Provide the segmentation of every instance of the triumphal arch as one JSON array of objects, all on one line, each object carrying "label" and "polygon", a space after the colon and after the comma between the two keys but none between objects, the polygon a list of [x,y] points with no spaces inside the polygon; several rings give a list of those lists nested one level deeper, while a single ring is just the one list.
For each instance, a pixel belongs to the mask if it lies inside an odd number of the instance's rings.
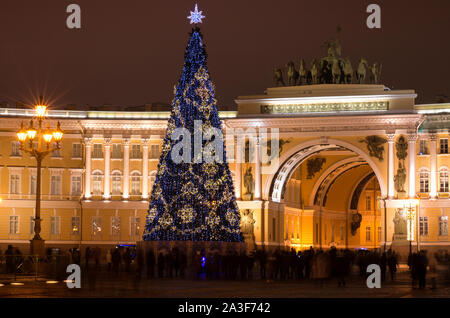
[{"label": "triumphal arch", "polygon": [[[450,208],[446,175],[448,147],[444,146],[448,136],[448,122],[433,105],[415,106],[416,93],[412,90],[391,90],[383,85],[371,84],[320,84],[312,85],[268,88],[263,95],[241,96],[236,99],[238,116],[224,121],[227,129],[254,128],[255,142],[247,141],[245,148],[236,146],[236,158],[246,158],[231,163],[244,231],[247,240],[257,245],[272,246],[284,246],[300,249],[312,247],[325,249],[334,246],[338,248],[394,248],[402,253],[419,248],[449,248],[445,221]],[[262,160],[262,153],[270,155],[271,138],[278,138],[279,157],[275,169],[264,169],[272,162]],[[249,156],[251,146],[255,148],[255,155]],[[261,131],[269,136],[262,141]],[[441,127],[434,127],[432,123],[439,123]],[[277,132],[270,138],[272,130]]]}]

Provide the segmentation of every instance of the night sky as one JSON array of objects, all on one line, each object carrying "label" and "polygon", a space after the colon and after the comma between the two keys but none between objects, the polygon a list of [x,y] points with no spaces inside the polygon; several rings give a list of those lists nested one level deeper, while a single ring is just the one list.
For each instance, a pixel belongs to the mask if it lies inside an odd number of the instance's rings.
[{"label": "night sky", "polygon": [[[187,18],[196,1],[184,0],[129,0],[125,1],[105,0],[0,0],[0,101],[33,103],[37,95],[44,94],[54,107],[63,107],[67,104],[94,105],[110,104],[128,106],[156,102],[172,102],[173,88],[179,78],[191,26]],[[304,57],[309,65],[312,58],[326,56],[322,43],[335,36],[337,24],[342,27],[341,38],[343,57],[350,57],[354,68],[360,57],[365,57],[369,63],[379,62],[383,63],[382,82],[392,89],[415,89],[419,95],[416,103],[433,103],[439,93],[450,96],[450,0],[444,0],[308,0],[197,0],[199,8],[206,17],[201,27],[207,47],[209,70],[215,83],[219,107],[223,109],[235,109],[234,99],[240,95],[261,94],[265,88],[272,86],[273,68],[284,66],[291,59],[298,65],[299,59]],[[380,4],[382,11],[382,28],[378,30],[366,28],[366,6],[371,3]],[[71,30],[66,27],[66,7],[73,2],[81,6],[81,30]]]}]

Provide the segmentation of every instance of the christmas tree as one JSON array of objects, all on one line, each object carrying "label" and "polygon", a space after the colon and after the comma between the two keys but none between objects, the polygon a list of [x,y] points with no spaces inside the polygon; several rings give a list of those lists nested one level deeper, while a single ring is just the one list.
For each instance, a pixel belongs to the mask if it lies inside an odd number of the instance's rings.
[{"label": "christmas tree", "polygon": [[[232,180],[226,159],[223,137],[214,141],[222,143],[222,160],[195,160],[201,157],[195,149],[194,133],[200,129],[204,134],[208,129],[214,128],[221,131],[221,124],[214,96],[214,87],[209,75],[206,63],[207,57],[199,28],[195,27],[192,31],[185,53],[185,61],[180,80],[175,90],[175,95],[163,145],[155,181],[153,186],[143,241],[209,241],[242,242],[243,238],[240,229],[240,215],[236,202]],[[180,162],[173,160],[173,150],[182,139],[173,138],[179,128],[186,129],[190,134],[188,138],[190,142],[190,151],[183,150],[179,153],[190,159]],[[211,140],[201,138],[200,142],[202,151],[209,147]],[[214,158],[219,154],[212,151]]]}]

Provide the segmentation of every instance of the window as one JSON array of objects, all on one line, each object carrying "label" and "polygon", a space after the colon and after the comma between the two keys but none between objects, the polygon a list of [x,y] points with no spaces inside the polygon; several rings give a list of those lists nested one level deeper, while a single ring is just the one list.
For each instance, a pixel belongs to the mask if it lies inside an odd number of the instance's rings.
[{"label": "window", "polygon": [[80,233],[80,217],[78,216],[73,216],[71,219],[72,236],[73,235],[79,235]]},{"label": "window", "polygon": [[17,157],[21,156],[20,146],[20,142],[15,141],[11,143],[11,157]]},{"label": "window", "polygon": [[51,175],[51,192],[49,192],[53,195],[60,195],[61,193],[61,182],[62,176],[60,175]]},{"label": "window", "polygon": [[419,175],[420,177],[420,192],[423,193],[428,193],[429,191],[429,175],[428,171],[422,170]]},{"label": "window", "polygon": [[324,240],[326,243],[327,237],[327,225],[325,222],[324,227]]},{"label": "window", "polygon": [[30,216],[30,234],[34,235],[33,234],[35,233],[34,228],[35,225],[34,216]]},{"label": "window", "polygon": [[19,216],[17,216],[13,215],[15,216],[10,216],[10,234],[19,234]]},{"label": "window", "polygon": [[344,241],[344,226],[340,226],[340,241]]},{"label": "window", "polygon": [[382,238],[382,228],[380,227],[377,228],[378,241],[380,242]]},{"label": "window", "polygon": [[427,155],[429,154],[428,145],[428,141],[424,139],[421,139],[419,145],[419,155]]},{"label": "window", "polygon": [[159,145],[155,144],[151,145],[150,155],[150,159],[158,159],[159,157]]},{"label": "window", "polygon": [[140,193],[140,179],[141,177],[139,172],[133,172],[131,176],[131,194],[134,195],[139,195]]},{"label": "window", "polygon": [[441,169],[439,173],[440,192],[449,192],[449,183],[448,170],[446,169]]},{"label": "window", "polygon": [[420,235],[423,236],[427,236],[428,234],[428,217],[420,217],[419,220],[419,225]]},{"label": "window", "polygon": [[93,147],[93,156],[91,157],[95,158],[100,159],[98,158],[103,158],[102,144],[94,144]]},{"label": "window", "polygon": [[440,153],[443,154],[448,154],[448,139],[440,139]]},{"label": "window", "polygon": [[121,145],[122,144],[116,143],[112,145],[112,153],[111,158],[114,159],[120,159],[122,158],[122,154]]},{"label": "window", "polygon": [[54,146],[56,149],[52,152],[51,157],[56,158],[60,158],[62,157],[61,153],[61,149],[60,148],[56,148],[56,143]]},{"label": "window", "polygon": [[36,193],[37,182],[37,178],[36,175],[32,174],[30,177],[30,195],[35,195]]},{"label": "window", "polygon": [[140,151],[141,146],[138,144],[132,144],[131,147],[131,159],[141,159],[141,149]]},{"label": "window", "polygon": [[82,148],[80,143],[73,143],[72,146],[72,158],[82,158]]},{"label": "window", "polygon": [[73,175],[71,178],[71,194],[76,196],[77,195],[81,195],[81,176],[79,175]]},{"label": "window", "polygon": [[366,241],[371,241],[371,228],[372,227],[368,226],[366,228]]},{"label": "window", "polygon": [[140,236],[140,218],[138,217],[132,216],[130,222],[130,232],[131,236]]},{"label": "window", "polygon": [[112,216],[111,219],[111,235],[114,236],[119,236],[120,234],[120,217],[118,216]]},{"label": "window", "polygon": [[59,235],[60,233],[60,216],[51,216],[50,220],[51,226],[51,234],[54,235]]},{"label": "window", "polygon": [[442,236],[447,236],[448,234],[448,216],[441,216],[439,219],[439,235]]},{"label": "window", "polygon": [[120,172],[118,171],[116,171],[112,173],[112,195],[121,195],[121,181],[122,177]]},{"label": "window", "polygon": [[101,172],[99,171],[95,171],[93,174],[93,191],[94,195],[101,195],[102,193],[102,184],[103,176]]},{"label": "window", "polygon": [[101,224],[102,223],[101,216],[93,216],[92,219],[92,233],[93,235],[97,235],[101,234],[102,229]]},{"label": "window", "polygon": [[10,193],[13,194],[19,194],[20,192],[20,175],[16,173],[14,173],[10,175]]},{"label": "window", "polygon": [[335,228],[333,223],[331,226],[331,242],[334,242],[335,240]]},{"label": "window", "polygon": [[371,198],[370,196],[366,196],[366,210],[369,211],[371,210]]}]

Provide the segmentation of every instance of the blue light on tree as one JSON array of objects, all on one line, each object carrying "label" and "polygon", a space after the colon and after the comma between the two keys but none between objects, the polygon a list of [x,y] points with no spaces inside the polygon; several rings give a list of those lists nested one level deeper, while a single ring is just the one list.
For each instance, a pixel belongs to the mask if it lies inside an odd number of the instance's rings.
[{"label": "blue light on tree", "polygon": [[[185,53],[185,62],[179,82],[175,90],[175,95],[163,145],[155,181],[153,186],[143,241],[157,241],[161,240],[170,241],[207,241],[242,242],[243,238],[240,229],[240,216],[235,197],[231,176],[226,158],[225,147],[223,146],[223,160],[219,162],[194,162],[194,128],[199,129],[193,124],[200,121],[202,132],[212,127],[221,131],[222,125],[217,109],[214,88],[206,64],[207,56],[199,28],[195,27],[192,31]],[[189,161],[177,163],[172,160],[171,152],[178,139],[172,140],[176,128],[185,128],[191,133],[191,157]],[[208,139],[201,141],[202,150],[208,146]],[[223,145],[223,138],[219,142]]]}]

